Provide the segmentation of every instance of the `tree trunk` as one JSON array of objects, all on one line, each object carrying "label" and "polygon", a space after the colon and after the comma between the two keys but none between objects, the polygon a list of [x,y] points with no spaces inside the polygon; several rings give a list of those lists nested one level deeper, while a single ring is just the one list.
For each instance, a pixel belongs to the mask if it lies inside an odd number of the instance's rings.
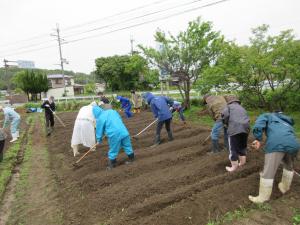
[{"label": "tree trunk", "polygon": [[188,110],[190,107],[190,80],[187,80],[185,84],[185,91],[184,89],[185,97],[185,106]]}]

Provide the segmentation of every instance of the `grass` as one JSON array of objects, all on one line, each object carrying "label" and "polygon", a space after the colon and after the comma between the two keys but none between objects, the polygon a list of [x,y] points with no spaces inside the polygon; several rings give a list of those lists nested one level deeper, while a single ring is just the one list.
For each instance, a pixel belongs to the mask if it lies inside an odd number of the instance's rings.
[{"label": "grass", "polygon": [[292,219],[293,223],[293,225],[300,225],[300,209],[294,209],[294,215]]},{"label": "grass", "polygon": [[233,221],[243,219],[241,218],[246,218],[249,213],[257,210],[266,212],[271,211],[271,206],[267,203],[264,203],[260,204],[256,204],[252,207],[251,208],[247,208],[241,207],[233,211],[228,212],[223,215],[222,217],[215,220],[211,220],[206,224],[209,225],[214,225],[229,224]]}]

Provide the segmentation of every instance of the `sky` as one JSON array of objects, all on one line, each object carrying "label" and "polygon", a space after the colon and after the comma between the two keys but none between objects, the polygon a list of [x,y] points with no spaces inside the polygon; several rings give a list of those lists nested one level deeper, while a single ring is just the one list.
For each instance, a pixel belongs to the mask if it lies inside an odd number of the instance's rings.
[{"label": "sky", "polygon": [[62,47],[62,55],[69,63],[64,66],[66,70],[89,73],[95,69],[95,58],[114,55],[128,54],[131,49],[130,39],[133,39],[133,49],[139,44],[156,47],[153,35],[158,28],[175,35],[179,32],[186,29],[189,21],[195,20],[199,16],[206,21],[211,21],[215,30],[219,31],[229,40],[234,40],[239,44],[247,44],[251,35],[251,29],[262,24],[270,24],[270,35],[278,34],[281,30],[293,29],[298,39],[300,34],[300,0],[227,0],[217,4],[209,5],[221,0],[108,0],[0,0],[0,24],[1,28],[0,39],[0,59],[2,64],[4,58],[11,61],[22,60],[33,60],[37,68],[54,69],[59,69],[59,54],[58,43],[55,36],[49,34],[56,34],[56,25],[59,24],[61,37],[64,39]]}]

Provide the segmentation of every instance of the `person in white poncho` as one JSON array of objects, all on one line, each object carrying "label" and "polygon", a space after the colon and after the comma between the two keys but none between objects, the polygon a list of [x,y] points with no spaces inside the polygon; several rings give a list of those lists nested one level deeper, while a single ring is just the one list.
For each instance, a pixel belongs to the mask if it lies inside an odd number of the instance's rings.
[{"label": "person in white poncho", "polygon": [[80,109],[76,119],[75,122],[72,137],[71,143],[71,147],[73,148],[74,157],[78,155],[79,155],[78,147],[79,143],[86,147],[90,148],[96,144],[95,135],[95,119],[93,114],[92,109],[94,105],[98,105],[94,102],[89,105],[85,106],[84,106]]}]

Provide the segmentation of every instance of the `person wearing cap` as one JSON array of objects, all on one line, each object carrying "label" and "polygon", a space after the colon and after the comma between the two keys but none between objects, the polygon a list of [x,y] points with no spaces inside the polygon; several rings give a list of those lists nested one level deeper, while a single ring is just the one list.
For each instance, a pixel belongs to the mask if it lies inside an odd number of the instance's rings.
[{"label": "person wearing cap", "polygon": [[129,118],[133,116],[133,113],[131,111],[131,104],[129,99],[125,97],[121,96],[117,96],[116,98],[118,102],[119,101],[121,103],[121,107],[124,111],[126,119],[127,118]]},{"label": "person wearing cap", "polygon": [[223,110],[227,105],[227,103],[224,97],[222,96],[216,96],[208,94],[207,94],[203,96],[203,101],[207,106],[208,111],[212,118],[215,122],[212,129],[211,134],[212,145],[212,149],[211,153],[216,153],[220,152],[219,141],[219,137],[221,133],[222,127],[224,131],[224,145],[228,150],[228,142],[227,129],[223,124],[221,115]]},{"label": "person wearing cap", "polygon": [[45,110],[45,118],[46,122],[47,136],[48,136],[52,133],[54,126],[54,115],[56,107],[55,106],[54,97],[52,96],[50,96],[48,100],[47,98],[46,102],[45,100],[41,106],[41,108],[44,108]]},{"label": "person wearing cap", "polygon": [[131,100],[133,104],[133,113],[140,113],[142,105],[142,100],[141,95],[137,93],[133,90],[131,90]]},{"label": "person wearing cap", "polygon": [[186,124],[185,118],[183,114],[183,113],[185,109],[185,107],[183,107],[181,103],[177,101],[174,101],[172,107],[170,108],[172,113],[177,112],[178,112],[180,118],[183,123]]},{"label": "person wearing cap", "polygon": [[246,162],[246,156],[247,146],[248,134],[250,130],[250,120],[245,109],[240,105],[240,102],[234,94],[229,96],[225,96],[225,98],[227,105],[223,110],[221,115],[224,126],[227,127],[228,138],[229,148],[229,159],[231,163],[231,167],[226,167],[227,172],[232,172],[236,170],[239,166],[243,166]]},{"label": "person wearing cap", "polygon": [[260,174],[260,179],[259,192],[258,196],[249,195],[249,200],[255,203],[262,203],[269,200],[272,192],[273,184],[275,175],[280,164],[283,163],[283,171],[281,181],[278,185],[279,190],[284,194],[290,189],[294,173],[294,160],[300,148],[299,140],[298,141],[293,127],[294,123],[293,119],[280,111],[277,111],[273,113],[265,113],[259,116],[256,121],[253,129],[253,133],[255,140],[252,144],[255,149],[260,149],[264,132],[266,136],[266,142],[264,147],[265,157],[263,170]]},{"label": "person wearing cap", "polygon": [[2,110],[4,114],[4,122],[3,127],[4,129],[8,127],[10,124],[10,129],[12,138],[11,143],[17,141],[19,137],[19,127],[21,119],[20,115],[16,112],[15,112],[13,108],[9,107],[6,107],[0,106],[0,110]]}]

